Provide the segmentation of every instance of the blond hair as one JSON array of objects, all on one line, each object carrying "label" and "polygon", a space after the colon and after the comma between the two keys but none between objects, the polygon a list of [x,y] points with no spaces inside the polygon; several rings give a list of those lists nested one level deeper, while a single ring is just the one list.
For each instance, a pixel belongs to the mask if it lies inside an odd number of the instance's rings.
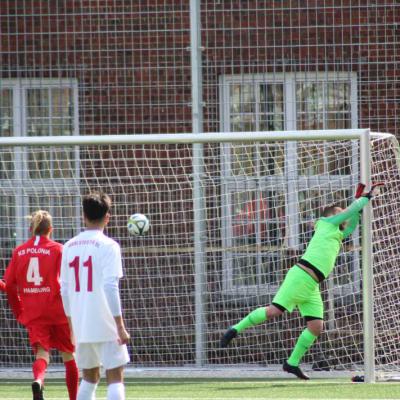
[{"label": "blond hair", "polygon": [[49,212],[42,210],[38,210],[34,212],[29,216],[30,222],[30,226],[32,234],[37,235],[46,235],[52,227],[52,217]]}]

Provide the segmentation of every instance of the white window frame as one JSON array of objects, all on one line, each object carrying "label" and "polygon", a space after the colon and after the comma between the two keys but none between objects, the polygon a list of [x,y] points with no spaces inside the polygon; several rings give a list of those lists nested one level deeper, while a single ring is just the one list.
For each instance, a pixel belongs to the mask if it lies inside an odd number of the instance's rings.
[{"label": "white window frame", "polygon": [[[13,101],[13,136],[26,136],[27,128],[27,113],[26,94],[28,89],[58,89],[67,88],[72,90],[73,108],[73,131],[71,136],[75,136],[79,135],[79,104],[78,83],[77,79],[65,78],[67,79],[61,79],[31,78],[33,79],[2,79],[0,89],[12,89]],[[31,193],[33,196],[37,191],[35,188],[36,179],[26,179],[27,164],[27,160],[20,147],[14,147],[14,161],[16,174],[9,182],[3,185],[0,179],[0,185],[3,186],[2,191],[7,195],[14,196],[15,200],[16,220],[16,244],[21,243],[29,237],[23,217],[29,214],[29,205],[27,199]],[[55,185],[67,194],[76,192],[76,183],[73,178],[69,179],[61,178],[53,178],[47,182],[48,185],[54,187]],[[75,223],[78,228],[81,224],[79,199],[77,198],[75,206],[76,208],[76,213]],[[79,149],[75,148],[76,172],[76,177],[79,176]],[[13,185],[12,180],[20,181],[24,181],[24,196],[20,185]],[[42,179],[40,184],[45,186],[47,181]]]},{"label": "white window frame", "polygon": [[[351,128],[358,128],[357,78],[357,74],[353,72],[318,72],[275,73],[220,75],[220,131],[225,132],[230,132],[230,85],[235,84],[283,84],[284,120],[284,130],[297,130],[296,89],[296,84],[300,82],[318,83],[339,82],[350,82],[350,102]],[[273,187],[286,187],[288,181],[294,178],[299,181],[297,191],[305,190],[308,186],[308,182],[318,179],[319,184],[323,183],[325,178],[327,183],[330,177],[318,175],[310,178],[309,176],[302,178],[299,174],[297,168],[297,146],[295,142],[287,142],[285,146],[285,153],[290,156],[285,157],[285,175],[258,178],[255,185],[259,186],[261,181],[266,180],[264,184]],[[238,179],[233,180],[230,173],[230,154],[229,145],[222,145],[221,157],[224,179],[222,186],[222,215],[224,238],[231,238],[232,217],[229,203],[232,190],[230,187],[234,185],[236,190],[240,190],[240,181],[238,187]],[[223,288],[225,292],[246,294],[255,293],[261,288],[267,294],[272,294],[278,289],[278,285],[233,286],[233,267],[232,256],[223,251]],[[288,234],[289,242],[284,244],[289,248],[296,249],[298,245],[297,241],[299,230],[299,215],[297,195],[294,191],[290,191],[292,198],[287,200],[286,212]],[[349,188],[353,183],[350,176],[342,180],[343,186],[333,189]],[[340,290],[347,293],[355,289],[350,284]],[[256,103],[255,110],[258,115],[259,97],[256,90],[255,99]],[[225,245],[228,249],[232,243],[227,239]],[[355,252],[354,265],[358,265],[357,256]],[[326,123],[326,110],[324,110],[324,127]],[[328,285],[333,285],[328,278]],[[245,187],[249,187],[248,179]],[[256,116],[256,122],[260,118]],[[355,269],[355,274],[359,272]],[[335,288],[335,293],[339,291]]]}]

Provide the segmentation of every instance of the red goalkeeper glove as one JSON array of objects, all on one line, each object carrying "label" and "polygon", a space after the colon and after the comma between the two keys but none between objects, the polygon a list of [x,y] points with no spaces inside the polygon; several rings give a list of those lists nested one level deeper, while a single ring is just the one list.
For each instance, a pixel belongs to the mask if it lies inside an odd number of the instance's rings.
[{"label": "red goalkeeper glove", "polygon": [[365,188],[365,184],[361,183],[360,183],[357,185],[355,197],[357,199],[361,197],[362,195],[363,197],[363,192]]},{"label": "red goalkeeper glove", "polygon": [[377,183],[372,184],[369,192],[363,192],[365,188],[365,185],[361,183],[358,184],[356,191],[355,198],[357,199],[361,197],[366,197],[370,200],[373,196],[374,197],[380,193],[380,189],[385,185],[381,182],[377,182]]}]

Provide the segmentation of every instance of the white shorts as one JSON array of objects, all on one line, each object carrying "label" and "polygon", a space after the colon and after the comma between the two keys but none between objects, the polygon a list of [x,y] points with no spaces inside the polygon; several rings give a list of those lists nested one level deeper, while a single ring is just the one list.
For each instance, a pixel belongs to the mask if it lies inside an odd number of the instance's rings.
[{"label": "white shorts", "polygon": [[76,347],[76,361],[79,368],[84,369],[91,369],[102,365],[107,370],[113,369],[124,365],[128,363],[130,359],[126,345],[120,345],[115,341],[108,342],[86,343],[78,343]]}]

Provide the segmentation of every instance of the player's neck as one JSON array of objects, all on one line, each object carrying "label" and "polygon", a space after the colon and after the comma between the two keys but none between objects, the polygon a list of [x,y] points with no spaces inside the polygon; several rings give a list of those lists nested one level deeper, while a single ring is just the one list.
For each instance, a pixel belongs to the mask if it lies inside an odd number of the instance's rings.
[{"label": "player's neck", "polygon": [[99,227],[101,226],[97,227],[93,226],[88,227],[90,226],[86,226],[85,229],[85,231],[104,231],[104,227]]},{"label": "player's neck", "polygon": [[41,238],[50,239],[50,234],[34,234],[33,233],[32,238],[40,237]]},{"label": "player's neck", "polygon": [[105,227],[103,224],[90,223],[86,223],[85,228],[86,231],[94,231],[98,230],[103,231]]},{"label": "player's neck", "polygon": [[103,231],[108,222],[108,219],[103,219],[95,221],[92,221],[85,217],[84,216],[84,220],[85,230],[91,230],[95,231],[98,230]]}]

